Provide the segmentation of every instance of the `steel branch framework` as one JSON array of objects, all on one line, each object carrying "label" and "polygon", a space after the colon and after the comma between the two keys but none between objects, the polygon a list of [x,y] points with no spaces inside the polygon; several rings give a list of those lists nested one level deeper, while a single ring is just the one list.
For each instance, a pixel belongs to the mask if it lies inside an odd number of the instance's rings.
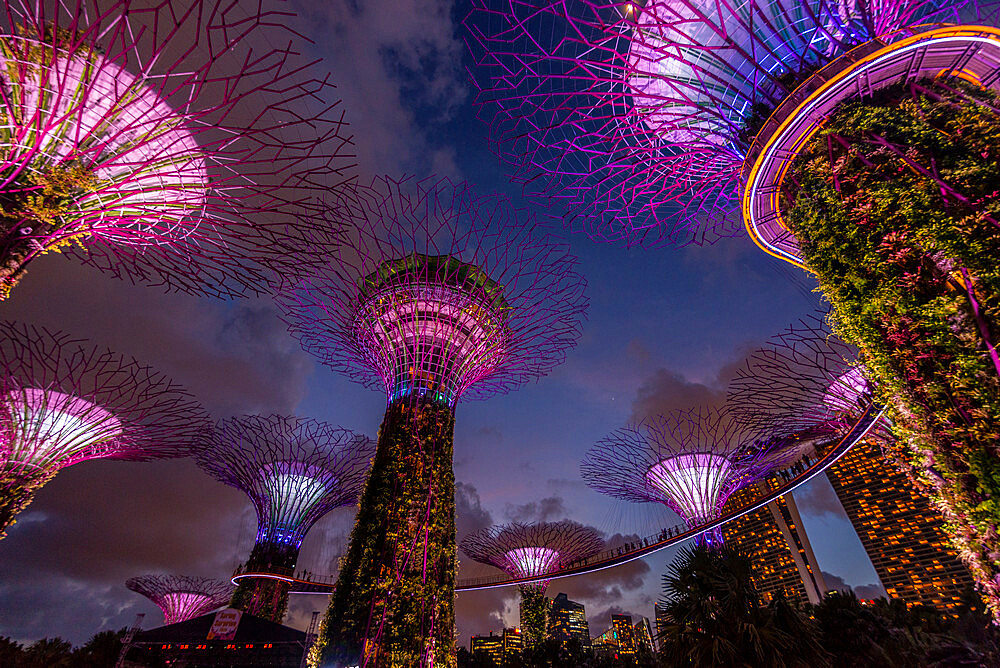
[{"label": "steel branch framework", "polygon": [[29,502],[34,492],[61,469],[81,461],[98,458],[142,460],[189,455],[210,419],[198,401],[168,378],[136,360],[47,329],[4,321],[0,323],[0,486],[0,529],[5,528]]},{"label": "steel branch framework", "polygon": [[[825,313],[815,313],[801,319],[767,341],[761,349],[755,351],[731,383],[728,392],[728,401],[737,414],[751,416],[764,415],[785,425],[787,429],[802,433],[841,433],[851,429],[860,413],[873,403],[874,389],[855,349],[832,334]],[[892,439],[891,425],[884,416],[869,433],[884,442]]]},{"label": "steel branch framework", "polygon": [[128,579],[125,584],[127,588],[147,597],[163,611],[164,621],[167,625],[185,621],[200,616],[227,604],[235,589],[232,582],[198,577],[167,575],[146,575]]},{"label": "steel branch framework", "polygon": [[374,442],[366,436],[311,419],[275,415],[235,417],[219,422],[197,454],[198,464],[205,472],[226,484],[241,490],[250,497],[258,518],[256,545],[286,546],[297,550],[311,526],[331,510],[356,503],[374,452]]},{"label": "steel branch framework", "polygon": [[414,394],[452,405],[460,398],[480,399],[507,392],[562,363],[567,349],[575,344],[586,305],[585,284],[567,247],[535,227],[534,221],[501,197],[476,195],[465,183],[379,179],[338,199],[329,215],[351,230],[343,244],[317,243],[318,248],[330,249],[325,266],[278,296],[291,330],[320,361],[369,387],[384,388],[389,401]]},{"label": "steel branch framework", "polygon": [[[472,559],[481,563],[492,565],[516,577],[535,577],[561,570],[573,562],[591,557],[599,552],[605,544],[599,530],[570,521],[526,524],[517,522],[489,527],[466,536],[460,544],[461,550]],[[543,590],[549,582],[543,581],[539,586]]]},{"label": "steel branch framework", "polygon": [[617,430],[594,446],[581,462],[581,475],[587,484],[598,491],[626,501],[663,503],[678,514],[690,528],[717,518],[731,493],[757,480],[786,461],[788,453],[784,443],[760,420],[743,421],[726,408],[695,407],[648,419],[638,425]]},{"label": "steel branch framework", "polygon": [[[683,0],[612,2],[593,0],[476,0],[464,23],[476,64],[473,70],[482,116],[490,123],[492,140],[502,159],[513,167],[513,178],[529,190],[568,205],[571,218],[595,238],[647,245],[702,243],[737,234],[743,225],[738,208],[746,181],[743,165],[764,122],[813,73],[856,48],[925,24],[971,22],[995,26],[996,1],[905,0],[842,2],[835,0],[741,0],[733,4]],[[961,64],[934,55],[925,66],[961,70]],[[899,58],[899,77],[914,72]]]},{"label": "steel branch framework", "polygon": [[288,28],[288,13],[219,0],[34,2],[13,0],[0,13],[0,294],[7,295],[34,257],[62,249],[112,275],[181,291],[222,295],[260,293],[302,259],[293,256],[300,245],[302,228],[320,223],[319,197],[351,178],[354,162],[343,114],[324,75],[292,45],[299,40]]}]

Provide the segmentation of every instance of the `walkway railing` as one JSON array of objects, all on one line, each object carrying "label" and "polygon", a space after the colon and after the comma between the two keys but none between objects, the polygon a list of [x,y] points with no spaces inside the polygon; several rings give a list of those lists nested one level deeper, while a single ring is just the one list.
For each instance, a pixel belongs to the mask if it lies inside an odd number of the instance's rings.
[{"label": "walkway railing", "polygon": [[[593,572],[621,565],[686,541],[765,506],[772,501],[793,491],[824,471],[867,435],[882,415],[882,407],[869,405],[852,428],[840,441],[832,444],[822,453],[813,458],[806,458],[787,469],[775,473],[769,478],[778,482],[777,486],[746,505],[733,509],[717,518],[692,528],[682,525],[665,528],[658,533],[621,546],[617,546],[592,557],[572,563],[560,570],[537,577],[518,578],[504,573],[491,576],[459,579],[456,584],[456,591],[465,591],[526,584]],[[330,594],[334,587],[337,575],[317,576],[307,571],[301,572],[276,568],[268,572],[238,570],[231,580],[235,583],[244,578],[267,578],[283,580],[292,584],[291,593],[310,594]]]}]

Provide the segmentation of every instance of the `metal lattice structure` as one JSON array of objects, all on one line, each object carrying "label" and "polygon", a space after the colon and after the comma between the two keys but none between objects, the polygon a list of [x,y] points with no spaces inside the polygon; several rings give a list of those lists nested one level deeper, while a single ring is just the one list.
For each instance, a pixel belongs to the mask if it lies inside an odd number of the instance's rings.
[{"label": "metal lattice structure", "polygon": [[333,509],[356,503],[374,450],[374,442],[366,436],[316,420],[285,416],[271,415],[236,417],[220,421],[207,437],[197,456],[198,465],[212,477],[247,494],[253,504],[258,520],[256,544],[289,547],[297,551],[305,535],[315,522]]},{"label": "metal lattice structure", "polygon": [[738,489],[756,481],[785,462],[789,454],[785,445],[761,419],[741,420],[728,408],[694,407],[647,419],[637,425],[619,429],[596,444],[587,454],[581,464],[581,474],[585,482],[593,489],[616,498],[632,502],[652,502],[664,504],[680,516],[690,528],[718,517],[729,496]]},{"label": "metal lattice structure", "polygon": [[[831,333],[826,313],[815,313],[802,318],[782,332],[770,338],[763,347],[754,352],[728,387],[728,401],[735,413],[752,416],[763,415],[784,425],[786,429],[800,433],[829,434],[839,435],[852,427],[861,413],[872,404],[875,392],[855,349]],[[892,440],[891,425],[883,416],[870,433],[873,437],[883,441]]]},{"label": "metal lattice structure", "polygon": [[3,434],[0,451],[0,529],[5,528],[30,501],[34,491],[63,468],[90,459],[146,460],[190,455],[202,430],[210,424],[208,415],[199,402],[170,379],[134,359],[43,328],[4,321],[0,323],[0,428]]},{"label": "metal lattice structure", "polygon": [[[603,548],[605,541],[598,530],[571,521],[526,524],[517,522],[489,527],[468,535],[460,542],[460,549],[468,556],[478,562],[494,566],[516,577],[534,577],[561,570],[573,562],[593,556]],[[540,584],[541,590],[547,586],[548,581]]]},{"label": "metal lattice structure", "polygon": [[[651,0],[628,2],[590,0],[476,0],[464,23],[476,63],[473,73],[495,148],[524,188],[568,205],[572,219],[595,238],[647,245],[702,243],[737,234],[745,222],[756,242],[771,254],[798,263],[797,247],[775,210],[774,186],[800,142],[843,99],[902,81],[952,74],[991,86],[996,83],[996,1],[891,0],[887,1],[787,0],[720,3],[695,0]],[[935,24],[977,24],[986,29],[953,30]],[[789,127],[794,110],[802,128]],[[804,101],[816,99],[816,107],[805,110]]]},{"label": "metal lattice structure", "polygon": [[378,179],[369,186],[356,188],[334,203],[330,216],[352,230],[345,241],[330,248],[326,266],[278,296],[291,330],[318,360],[371,388],[384,388],[390,401],[406,395],[430,396],[453,405],[460,398],[480,399],[507,392],[562,363],[567,349],[575,344],[586,303],[583,280],[566,245],[538,230],[531,219],[500,196],[478,196],[463,182]]},{"label": "metal lattice structure", "polygon": [[320,223],[319,199],[352,177],[354,162],[343,114],[324,75],[292,45],[301,40],[287,27],[288,12],[220,0],[73,2],[36,2],[13,0],[0,11],[0,147],[0,293],[5,296],[25,272],[27,263],[46,252],[63,250],[111,275],[176,290],[222,296],[260,293],[302,259],[293,257],[303,228]]},{"label": "metal lattice structure", "polygon": [[228,603],[235,589],[232,582],[199,577],[151,574],[128,579],[125,584],[127,588],[148,598],[162,610],[164,617],[164,624],[172,624],[189,620],[205,614],[223,606]]}]

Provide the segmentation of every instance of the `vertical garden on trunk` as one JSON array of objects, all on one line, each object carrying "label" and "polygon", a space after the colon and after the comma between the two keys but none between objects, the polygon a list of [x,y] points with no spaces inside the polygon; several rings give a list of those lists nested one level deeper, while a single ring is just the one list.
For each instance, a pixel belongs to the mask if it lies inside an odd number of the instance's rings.
[{"label": "vertical garden on trunk", "polygon": [[997,531],[1000,512],[1000,358],[997,351],[1000,282],[1000,103],[996,94],[967,83],[941,80],[883,90],[873,97],[846,103],[809,142],[785,179],[786,221],[799,240],[806,265],[818,276],[821,292],[832,302],[835,333],[859,349],[880,390],[900,440],[895,459],[930,495],[946,518],[953,540],[972,570],[995,614],[1000,608],[1000,554]]}]

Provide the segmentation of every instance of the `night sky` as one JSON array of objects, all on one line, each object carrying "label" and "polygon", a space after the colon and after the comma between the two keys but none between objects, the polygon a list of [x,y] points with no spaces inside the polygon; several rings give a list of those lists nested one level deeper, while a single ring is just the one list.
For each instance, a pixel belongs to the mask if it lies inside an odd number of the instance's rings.
[{"label": "night sky", "polygon": [[[552,374],[509,395],[458,405],[455,455],[459,536],[496,522],[573,519],[597,527],[613,541],[635,532],[645,535],[678,521],[670,511],[653,505],[632,505],[599,495],[580,482],[577,464],[587,448],[628,421],[674,408],[721,401],[727,379],[753,347],[820,304],[811,278],[766,256],[745,237],[679,250],[626,249],[574,236],[570,240],[589,284],[590,310],[578,345]],[[65,469],[43,488],[0,545],[0,633],[26,643],[57,634],[79,645],[97,631],[130,625],[138,612],[146,613],[144,628],[160,625],[163,615],[147,599],[124,588],[125,579],[152,571],[224,578],[248,555],[257,525],[247,497],[207,477],[188,459],[147,463],[90,461]],[[384,395],[361,387],[313,362],[287,333],[269,300],[224,302],[173,295],[120,282],[54,254],[36,262],[9,301],[0,304],[0,316],[63,330],[147,362],[186,386],[219,418],[242,413],[293,413],[324,420],[375,436],[384,408]],[[363,180],[377,173],[445,176],[469,180],[480,190],[519,194],[487,147],[486,126],[477,120],[458,21],[466,9],[444,0],[330,0],[299,7],[296,28],[316,42],[302,46],[322,58],[338,86],[353,130]],[[660,576],[675,550],[665,550],[647,559],[594,574],[553,581],[547,594],[563,592],[586,605],[593,635],[607,628],[611,611],[651,617],[660,591]],[[795,493],[822,569],[868,597],[879,590],[877,577],[824,477]],[[459,594],[457,614],[461,639],[518,623],[515,588]],[[348,508],[321,519],[306,538],[298,567],[325,574],[342,551],[353,517]],[[326,610],[325,596],[292,596],[287,623],[304,629],[313,610]],[[460,577],[497,572],[463,558]]]}]

